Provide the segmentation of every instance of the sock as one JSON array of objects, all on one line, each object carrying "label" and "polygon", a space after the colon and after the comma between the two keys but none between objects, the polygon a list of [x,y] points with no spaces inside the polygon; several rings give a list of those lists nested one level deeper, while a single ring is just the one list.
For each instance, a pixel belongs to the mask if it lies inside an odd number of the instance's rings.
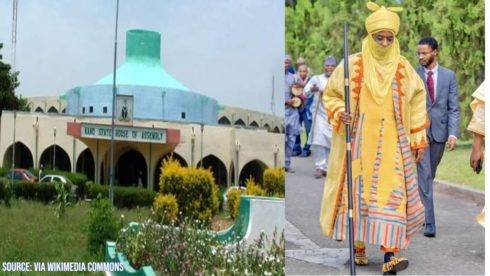
[{"label": "sock", "polygon": [[394,256],[394,253],[392,252],[386,252],[384,256],[384,261],[385,263],[390,261],[390,258]]}]

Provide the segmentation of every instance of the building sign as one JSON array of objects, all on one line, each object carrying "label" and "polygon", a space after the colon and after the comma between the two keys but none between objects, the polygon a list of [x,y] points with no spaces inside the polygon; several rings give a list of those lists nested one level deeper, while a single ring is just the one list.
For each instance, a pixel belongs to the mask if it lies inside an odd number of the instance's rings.
[{"label": "building sign", "polygon": [[126,124],[130,124],[132,123],[133,115],[133,96],[131,95],[116,95],[116,119],[118,123]]},{"label": "building sign", "polygon": [[[159,143],[163,144],[167,143],[167,134],[166,129],[148,128],[133,127],[119,126],[115,126],[114,140],[138,142]],[[80,134],[81,138],[88,138],[110,140],[112,135],[111,126],[107,125],[89,124],[83,123],[81,125],[81,132]]]}]

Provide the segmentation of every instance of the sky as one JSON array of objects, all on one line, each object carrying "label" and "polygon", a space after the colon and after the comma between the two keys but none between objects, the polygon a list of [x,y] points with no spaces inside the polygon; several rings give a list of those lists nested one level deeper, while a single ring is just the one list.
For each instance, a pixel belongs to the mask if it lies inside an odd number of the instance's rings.
[{"label": "sky", "polygon": [[[190,89],[216,99],[220,104],[234,106],[271,113],[272,80],[274,75],[275,115],[283,116],[284,105],[282,100],[284,44],[284,1],[244,0],[167,0],[120,0],[117,63],[123,65],[125,53],[125,32],[130,29],[148,29],[160,32],[162,36],[161,60],[165,70],[176,79]],[[76,86],[92,84],[113,71],[114,36],[116,0],[85,0],[81,1],[59,0],[18,0],[18,5],[16,70],[20,72],[20,86],[15,90],[23,96],[46,96],[63,95],[67,90]],[[12,0],[0,0],[0,41],[4,46],[0,53],[5,63],[11,63]]]}]

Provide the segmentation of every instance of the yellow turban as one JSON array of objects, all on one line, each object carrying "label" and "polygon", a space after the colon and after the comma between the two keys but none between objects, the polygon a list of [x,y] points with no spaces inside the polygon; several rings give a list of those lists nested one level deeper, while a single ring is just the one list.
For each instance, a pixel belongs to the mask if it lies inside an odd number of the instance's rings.
[{"label": "yellow turban", "polygon": [[367,6],[369,10],[374,11],[366,20],[365,24],[368,34],[363,40],[362,45],[362,55],[364,71],[364,78],[366,86],[376,103],[383,104],[384,99],[391,89],[391,85],[393,81],[400,58],[400,52],[398,40],[395,36],[393,42],[388,47],[382,47],[373,39],[372,35],[377,32],[383,30],[391,31],[396,36],[399,29],[400,21],[399,17],[395,12],[403,10],[401,8],[393,7],[386,8],[378,5],[372,2],[368,2]]},{"label": "yellow turban", "polygon": [[368,33],[372,34],[380,30],[391,30],[396,35],[399,30],[400,20],[396,12],[402,11],[402,7],[389,7],[387,8],[383,6],[379,6],[378,4],[371,2],[367,2],[367,8],[374,12],[368,16],[365,22],[365,26]]}]

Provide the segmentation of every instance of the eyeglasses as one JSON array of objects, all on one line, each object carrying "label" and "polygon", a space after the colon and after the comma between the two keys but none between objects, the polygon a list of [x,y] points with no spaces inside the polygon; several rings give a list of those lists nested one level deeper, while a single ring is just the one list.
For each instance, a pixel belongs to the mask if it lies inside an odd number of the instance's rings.
[{"label": "eyeglasses", "polygon": [[422,52],[417,52],[419,51],[415,52],[416,57],[422,56],[426,56],[434,52],[435,51],[425,52],[426,53]]}]

